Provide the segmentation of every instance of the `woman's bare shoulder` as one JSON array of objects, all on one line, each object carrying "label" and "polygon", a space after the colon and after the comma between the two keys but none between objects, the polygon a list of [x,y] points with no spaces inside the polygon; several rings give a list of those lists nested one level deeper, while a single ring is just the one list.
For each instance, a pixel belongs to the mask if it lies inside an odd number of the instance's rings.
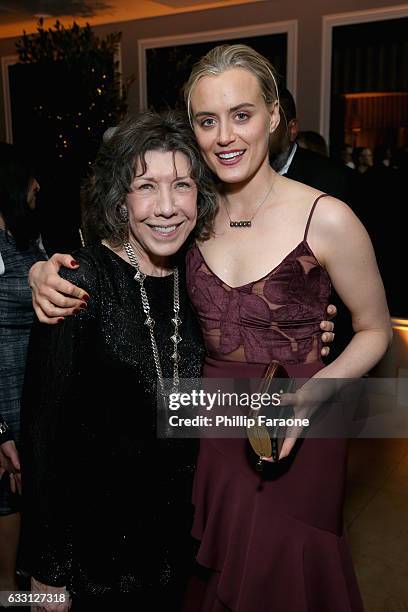
[{"label": "woman's bare shoulder", "polygon": [[321,192],[318,190],[310,186],[295,180],[288,178],[282,175],[279,180],[279,188],[282,193],[286,198],[291,199],[298,201],[309,201],[313,196],[317,197]]},{"label": "woman's bare shoulder", "polygon": [[336,198],[326,194],[319,202],[314,213],[314,225],[317,230],[324,231],[327,235],[340,234],[344,231],[349,231],[353,229],[362,231],[363,227],[360,221],[348,204]]},{"label": "woman's bare shoulder", "polygon": [[358,219],[350,207],[344,202],[332,196],[312,187],[296,181],[282,177],[284,179],[283,186],[283,193],[286,200],[297,204],[302,211],[311,211],[313,204],[319,199],[314,212],[313,223],[328,229],[333,226],[352,223],[359,223]]},{"label": "woman's bare shoulder", "polygon": [[280,197],[281,201],[293,208],[296,206],[302,217],[309,211],[316,200],[322,193],[321,191],[300,182],[285,177],[281,177],[280,186]]},{"label": "woman's bare shoulder", "polygon": [[308,233],[308,240],[322,260],[327,249],[332,249],[334,243],[344,245],[350,240],[354,239],[361,244],[369,240],[366,230],[351,208],[344,202],[319,190],[286,178],[283,184],[285,202],[292,207],[294,221],[301,219],[302,225],[306,222],[317,199],[320,198],[314,209]]}]

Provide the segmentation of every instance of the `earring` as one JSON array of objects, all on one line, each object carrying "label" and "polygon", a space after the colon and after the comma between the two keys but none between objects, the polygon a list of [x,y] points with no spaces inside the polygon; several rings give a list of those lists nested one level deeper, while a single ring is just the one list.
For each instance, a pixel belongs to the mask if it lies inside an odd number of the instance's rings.
[{"label": "earring", "polygon": [[120,206],[118,209],[118,215],[121,221],[125,223],[128,222],[128,212],[126,207],[124,206]]}]

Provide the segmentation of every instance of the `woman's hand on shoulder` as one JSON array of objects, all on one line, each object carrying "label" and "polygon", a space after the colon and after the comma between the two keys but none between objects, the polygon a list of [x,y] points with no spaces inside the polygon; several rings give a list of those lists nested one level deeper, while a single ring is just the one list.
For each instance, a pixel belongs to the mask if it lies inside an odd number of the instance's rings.
[{"label": "woman's hand on shoulder", "polygon": [[81,307],[85,309],[89,296],[85,291],[59,276],[59,271],[62,266],[71,269],[77,269],[79,265],[70,255],[56,253],[47,262],[38,262],[31,267],[29,274],[29,282],[32,292],[32,297],[34,310],[40,322],[51,324],[56,324],[63,318],[77,313]]},{"label": "woman's hand on shoulder", "polygon": [[[321,338],[323,344],[330,344],[334,341],[335,335],[334,330],[335,324],[330,320],[335,317],[337,313],[337,309],[335,305],[329,304],[326,311],[327,316],[327,320],[323,320],[320,324],[320,328],[322,331]],[[326,357],[330,354],[330,346],[323,346],[321,350],[321,356]]]}]

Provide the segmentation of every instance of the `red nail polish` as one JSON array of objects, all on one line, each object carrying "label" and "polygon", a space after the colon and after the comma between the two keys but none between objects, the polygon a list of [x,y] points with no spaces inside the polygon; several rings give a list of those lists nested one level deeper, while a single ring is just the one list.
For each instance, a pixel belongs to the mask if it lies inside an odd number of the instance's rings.
[{"label": "red nail polish", "polygon": [[86,303],[90,298],[90,296],[88,294],[84,294],[81,299],[85,301]]},{"label": "red nail polish", "polygon": [[73,312],[73,314],[78,314],[80,312],[80,308],[75,308]]},{"label": "red nail polish", "polygon": [[60,322],[64,321],[64,317],[61,317],[57,319],[57,323],[61,323]]},{"label": "red nail polish", "polygon": [[70,263],[71,263],[71,266],[79,266],[79,262],[77,262],[77,261],[73,259]]},{"label": "red nail polish", "polygon": [[88,308],[86,307],[88,306],[86,302],[83,302],[81,303],[79,308],[82,309]]}]

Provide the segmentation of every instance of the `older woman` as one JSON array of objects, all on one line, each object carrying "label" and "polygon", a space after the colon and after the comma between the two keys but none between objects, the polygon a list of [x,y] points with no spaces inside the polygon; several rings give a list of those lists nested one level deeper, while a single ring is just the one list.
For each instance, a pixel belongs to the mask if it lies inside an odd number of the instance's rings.
[{"label": "older woman", "polygon": [[50,600],[38,609],[56,610],[64,597],[73,596],[75,609],[101,609],[109,601],[118,609],[126,609],[120,597],[129,596],[129,605],[136,606],[147,598],[153,610],[159,603],[174,611],[191,556],[189,530],[191,522],[191,479],[194,467],[194,448],[186,441],[156,440],[156,392],[165,378],[200,376],[202,356],[201,337],[187,298],[182,257],[175,256],[196,226],[200,236],[205,236],[215,203],[209,173],[202,162],[188,122],[171,112],[163,116],[147,113],[123,123],[100,151],[88,192],[89,212],[103,241],[77,253],[78,271],[65,271],[64,278],[82,286],[91,297],[76,314],[55,326],[35,325],[32,333],[27,364],[22,421],[22,458],[24,489],[23,544],[25,570],[33,576],[33,590],[49,594]]}]

